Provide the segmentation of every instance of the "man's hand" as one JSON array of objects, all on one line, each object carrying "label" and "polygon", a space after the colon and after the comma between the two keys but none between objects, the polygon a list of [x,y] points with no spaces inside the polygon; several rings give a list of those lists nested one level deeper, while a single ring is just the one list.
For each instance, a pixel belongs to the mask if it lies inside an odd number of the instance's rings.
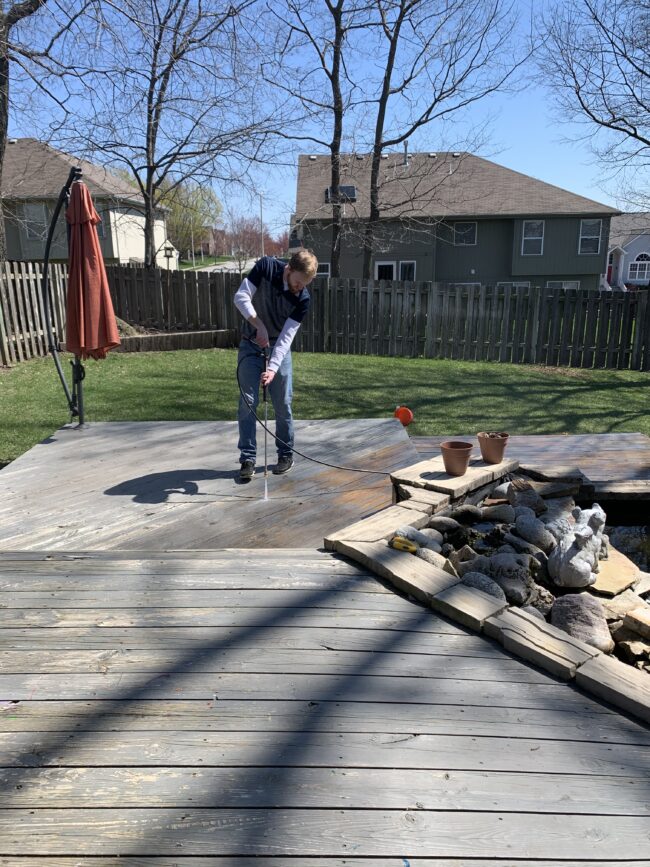
[{"label": "man's hand", "polygon": [[256,328],[256,334],[254,340],[261,348],[265,348],[269,346],[269,341],[268,332],[263,322],[258,317],[248,320],[252,326]]},{"label": "man's hand", "polygon": [[275,375],[275,371],[267,370],[261,374],[261,383],[263,387],[269,386],[273,380]]}]

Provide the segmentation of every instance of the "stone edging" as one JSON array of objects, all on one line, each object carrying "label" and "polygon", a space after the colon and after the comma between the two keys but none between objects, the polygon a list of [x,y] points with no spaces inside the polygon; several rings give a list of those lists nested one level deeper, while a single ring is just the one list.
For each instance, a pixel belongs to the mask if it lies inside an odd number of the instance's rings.
[{"label": "stone edging", "polygon": [[433,458],[397,471],[391,475],[396,497],[403,497],[392,506],[330,535],[324,541],[325,549],[343,554],[390,582],[398,589],[453,620],[497,640],[508,651],[567,681],[574,680],[579,687],[650,723],[650,678],[644,673],[610,656],[514,606],[461,583],[461,579],[426,561],[389,547],[388,542],[398,527],[408,524],[418,529],[426,526],[432,516],[518,468],[518,461],[506,461],[497,465],[488,465],[474,459],[463,477],[450,477],[445,474],[441,458]]}]

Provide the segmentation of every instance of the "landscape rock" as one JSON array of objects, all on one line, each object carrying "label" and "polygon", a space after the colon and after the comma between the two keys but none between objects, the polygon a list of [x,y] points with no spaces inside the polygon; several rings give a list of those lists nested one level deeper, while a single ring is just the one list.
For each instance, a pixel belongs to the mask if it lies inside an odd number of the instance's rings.
[{"label": "landscape rock", "polygon": [[550,612],[555,600],[554,596],[549,590],[534,582],[529,601],[529,606],[540,612],[544,619]]},{"label": "landscape rock", "polygon": [[463,525],[470,525],[477,522],[481,519],[481,509],[474,505],[464,504],[455,509],[451,514],[451,517]]},{"label": "landscape rock", "polygon": [[532,605],[525,605],[521,607],[521,610],[526,612],[531,615],[545,622],[545,616],[536,608]]},{"label": "landscape rock", "polygon": [[456,570],[451,562],[447,558],[431,549],[426,547],[421,547],[416,551],[415,556],[420,558],[432,564],[454,576],[458,577]]},{"label": "landscape rock", "polygon": [[611,652],[615,645],[609,631],[602,604],[597,598],[588,593],[584,593],[568,594],[556,599],[551,609],[550,616],[551,624],[572,636],[606,653]]},{"label": "landscape rock", "polygon": [[459,522],[450,517],[442,516],[434,516],[429,521],[428,526],[444,534],[460,528]]},{"label": "landscape rock", "polygon": [[460,562],[472,561],[477,558],[477,554],[469,545],[465,545],[457,552],[458,558]]},{"label": "landscape rock", "polygon": [[505,505],[484,506],[481,510],[482,519],[498,522],[507,523],[512,523],[515,519],[514,508],[508,504],[503,504]]},{"label": "landscape rock", "polygon": [[650,594],[650,573],[640,572],[640,576],[637,582],[633,586],[634,591],[640,596],[644,597]]},{"label": "landscape rock", "polygon": [[625,660],[631,663],[636,663],[640,661],[650,660],[650,642],[638,638],[635,640],[627,640],[616,643],[617,649],[621,654]]},{"label": "landscape rock", "polygon": [[628,589],[612,598],[603,599],[602,603],[606,618],[608,622],[614,622],[618,620],[622,620],[628,612],[637,608],[647,607],[650,611],[650,606],[634,591]]},{"label": "landscape rock", "polygon": [[650,608],[646,607],[634,609],[626,613],[624,620],[624,625],[644,638],[650,638]]},{"label": "landscape rock", "polygon": [[497,583],[487,576],[482,573],[469,571],[461,578],[461,583],[479,590],[504,601],[506,600],[506,596],[503,590]]},{"label": "landscape rock", "polygon": [[428,537],[433,541],[435,541],[438,545],[442,545],[444,539],[443,534],[439,531],[433,528],[428,527],[420,530],[421,534]]},{"label": "landscape rock", "polygon": [[440,553],[441,549],[441,545],[427,534],[427,532],[419,530],[410,525],[405,525],[400,527],[395,531],[395,535],[402,536],[414,542],[419,546],[429,548]]},{"label": "landscape rock", "polygon": [[530,508],[538,515],[547,510],[547,505],[543,498],[534,490],[528,481],[521,479],[515,479],[509,484],[507,495],[509,503],[514,507],[523,506]]},{"label": "landscape rock", "polygon": [[516,533],[522,538],[548,554],[553,550],[557,543],[556,539],[546,528],[542,521],[535,517],[527,514],[519,514],[515,522]]}]

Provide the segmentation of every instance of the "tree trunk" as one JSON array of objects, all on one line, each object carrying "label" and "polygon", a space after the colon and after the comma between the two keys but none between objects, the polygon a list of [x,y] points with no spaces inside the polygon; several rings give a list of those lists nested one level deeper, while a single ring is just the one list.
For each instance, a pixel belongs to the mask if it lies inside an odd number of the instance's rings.
[{"label": "tree trunk", "polygon": [[[8,34],[6,23],[3,17],[0,21],[0,185],[2,177],[2,170],[6,149],[8,125],[9,83]],[[0,261],[5,261],[7,255],[3,200],[0,194]]]},{"label": "tree trunk", "polygon": [[[340,184],[340,151],[343,127],[343,103],[340,85],[341,56],[344,37],[342,26],[342,10],[343,4],[339,3],[332,11],[335,27],[334,51],[331,76],[333,103],[334,126],[331,147],[331,184],[332,192],[338,196]],[[342,208],[337,198],[333,207],[332,238],[330,270],[330,276],[337,279],[340,275],[341,230]]]}]

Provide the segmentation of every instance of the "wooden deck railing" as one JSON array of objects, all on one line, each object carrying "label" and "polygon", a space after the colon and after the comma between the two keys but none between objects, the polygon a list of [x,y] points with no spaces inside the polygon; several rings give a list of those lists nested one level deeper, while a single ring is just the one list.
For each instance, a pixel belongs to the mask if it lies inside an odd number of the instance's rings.
[{"label": "wooden deck railing", "polygon": [[[648,290],[603,292],[569,289],[523,288],[317,279],[312,284],[313,307],[296,338],[296,349],[306,351],[542,364],[588,368],[650,370],[650,294]],[[237,329],[239,317],[231,300],[240,281],[238,274],[183,271],[171,272],[130,267],[107,266],[116,315],[134,324],[169,330]],[[47,353],[42,297],[40,292],[41,270],[39,263],[7,263],[0,268],[0,356],[4,365]],[[65,265],[52,265],[51,276],[53,317],[57,333],[62,338],[66,274]]]}]

